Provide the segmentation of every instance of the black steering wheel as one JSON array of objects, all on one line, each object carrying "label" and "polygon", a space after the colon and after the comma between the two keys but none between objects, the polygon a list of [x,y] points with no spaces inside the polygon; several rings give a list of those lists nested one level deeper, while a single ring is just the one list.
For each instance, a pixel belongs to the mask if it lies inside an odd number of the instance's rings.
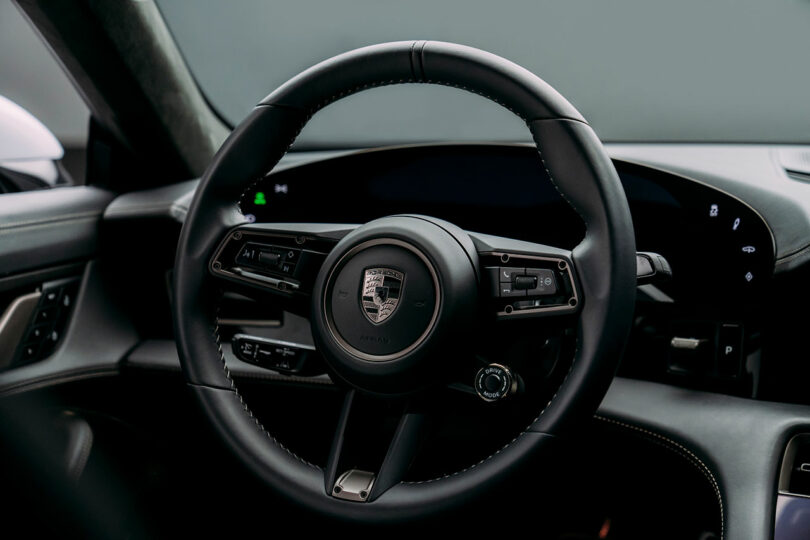
[{"label": "black steering wheel", "polygon": [[[609,387],[629,332],[634,305],[636,268],[634,233],[627,201],[613,164],[592,129],[570,103],[534,74],[502,58],[470,47],[440,42],[416,41],[388,43],[354,50],[325,61],[299,74],[264,99],[227,139],[203,177],[186,217],[176,257],[173,307],[176,337],[185,377],[223,439],[255,474],[291,499],[327,515],[369,522],[388,522],[424,516],[453,507],[484,491],[590,418]],[[389,216],[361,225],[249,223],[236,204],[243,192],[273,168],[314,113],[338,99],[369,88],[402,83],[442,84],[477,93],[507,108],[527,122],[548,177],[586,224],[586,237],[571,251],[527,242],[467,232],[445,221],[418,215]],[[484,460],[459,472],[426,482],[404,482],[424,415],[406,412],[402,417],[378,471],[344,470],[341,459],[347,418],[357,396],[413,396],[443,382],[457,367],[471,332],[486,332],[489,324],[545,324],[557,315],[577,319],[576,351],[569,368],[533,421],[506,446]],[[306,306],[315,343],[337,385],[347,388],[345,402],[326,468],[313,465],[295,455],[266,431],[242,399],[225,363],[216,318],[222,279],[259,289],[281,302]],[[287,276],[251,270],[237,261],[247,241],[295,247],[299,270]],[[481,397],[494,400],[511,392],[517,384],[508,369],[496,365],[477,376]]]}]

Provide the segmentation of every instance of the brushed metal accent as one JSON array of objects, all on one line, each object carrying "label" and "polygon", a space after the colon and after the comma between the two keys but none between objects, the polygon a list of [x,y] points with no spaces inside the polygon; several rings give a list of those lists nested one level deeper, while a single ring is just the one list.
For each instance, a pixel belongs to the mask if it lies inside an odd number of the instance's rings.
[{"label": "brushed metal accent", "polygon": [[39,301],[41,292],[33,292],[16,298],[6,309],[0,319],[0,369],[8,367],[11,363],[17,348],[23,338],[32,315]]},{"label": "brushed metal accent", "polygon": [[332,492],[333,496],[340,499],[357,502],[366,502],[373,486],[376,477],[374,473],[369,472],[356,469],[351,469],[340,476],[335,483]]},{"label": "brushed metal accent", "polygon": [[[399,305],[403,292],[405,281],[405,273],[393,269],[381,267],[367,269],[364,271],[363,284],[361,288],[361,304],[363,308],[363,312],[369,321],[376,325],[384,322],[394,313]],[[389,287],[384,286],[386,277],[389,281],[393,281],[399,285],[399,291],[395,297],[389,293]],[[368,301],[364,298],[369,296],[374,300]],[[384,299],[378,289],[383,289]]]},{"label": "brushed metal accent", "polygon": [[299,289],[299,284],[291,281],[266,276],[245,270],[238,267],[233,268],[233,272],[242,277],[250,279],[273,287],[283,292],[286,291],[293,291]]},{"label": "brushed metal accent", "polygon": [[708,339],[689,338],[681,337],[672,337],[670,344],[671,348],[675,349],[690,350],[695,350],[699,348],[702,344],[708,342]]}]

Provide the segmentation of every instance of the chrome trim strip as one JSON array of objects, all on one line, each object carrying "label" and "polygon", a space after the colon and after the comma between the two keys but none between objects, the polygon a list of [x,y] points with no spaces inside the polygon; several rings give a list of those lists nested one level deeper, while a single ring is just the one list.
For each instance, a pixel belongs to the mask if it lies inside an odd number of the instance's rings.
[{"label": "chrome trim strip", "polygon": [[16,351],[23,338],[41,296],[41,292],[33,292],[18,297],[8,306],[0,319],[0,350],[2,354],[0,358],[0,369],[6,368],[12,363]]}]

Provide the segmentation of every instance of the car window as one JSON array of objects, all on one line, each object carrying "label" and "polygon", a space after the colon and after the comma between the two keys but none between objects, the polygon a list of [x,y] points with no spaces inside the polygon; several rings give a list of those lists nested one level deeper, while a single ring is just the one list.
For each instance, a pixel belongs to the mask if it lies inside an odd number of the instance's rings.
[{"label": "car window", "polygon": [[[84,160],[89,114],[86,106],[55,59],[29,23],[11,2],[0,2],[0,95],[30,113],[54,134],[64,149],[64,154],[60,162],[64,172],[61,182],[84,183]],[[27,176],[51,178],[46,163],[39,164],[25,163],[26,160],[10,160],[8,155],[3,155],[4,162],[0,164],[7,176],[15,176],[11,181],[6,177],[6,182],[25,181]],[[11,122],[9,115],[13,113],[0,114],[0,122]]]},{"label": "car window", "polygon": [[[238,4],[206,0],[158,0],[159,6],[194,74],[212,102],[234,124],[243,118],[254,104],[286,79],[318,61],[356,47],[393,40],[432,39],[462,43],[500,54],[534,71],[558,89],[587,117],[603,140],[616,141],[810,142],[809,72],[806,59],[810,50],[810,2],[793,0],[739,0],[659,2],[640,0],[501,1],[467,0],[417,0],[397,3],[372,0],[269,2],[262,0],[242,0]],[[443,88],[391,88],[369,91],[358,98],[338,102],[317,116],[302,134],[302,141],[330,146],[382,142],[461,139],[525,140],[525,127],[482,99]]]}]

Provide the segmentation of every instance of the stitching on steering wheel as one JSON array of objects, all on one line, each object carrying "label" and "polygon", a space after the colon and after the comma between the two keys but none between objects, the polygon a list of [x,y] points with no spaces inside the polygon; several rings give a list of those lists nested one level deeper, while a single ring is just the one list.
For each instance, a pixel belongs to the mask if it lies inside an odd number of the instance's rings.
[{"label": "stitching on steering wheel", "polygon": [[578,214],[585,224],[587,229],[589,224],[586,218],[559,187],[548,167],[542,152],[540,140],[530,126],[529,126],[531,134],[538,152],[538,154],[549,179],[551,183],[559,194],[568,204]]},{"label": "stitching on steering wheel", "polygon": [[461,474],[471,470],[483,464],[496,456],[505,450],[517,441],[521,437],[531,430],[529,429],[537,423],[553,402],[572,371],[576,358],[576,353],[579,349],[579,343],[577,340],[577,348],[568,370],[566,374],[547,403],[537,416],[524,430],[495,452],[475,463],[465,468],[455,472],[442,475],[442,476],[427,480],[401,482],[404,484],[423,484],[435,482]]},{"label": "stitching on steering wheel", "polygon": [[[479,95],[495,103],[508,110],[523,120],[528,125],[531,121],[501,101],[482,92],[472,89],[460,84],[448,83],[429,79],[421,80],[410,78],[408,79],[392,79],[363,84],[330,96],[307,111],[303,120],[283,152],[279,157],[269,168],[268,172],[263,176],[257,178],[245,188],[240,196],[240,201],[244,194],[269,175],[277,164],[289,151],[294,144],[303,129],[317,112],[329,105],[347,96],[369,89],[402,84],[427,84],[451,87],[464,90],[471,93]],[[551,174],[546,166],[541,153],[541,160],[547,173],[551,179]],[[262,107],[279,107],[279,104],[269,104],[258,106]],[[556,184],[552,179],[552,183],[559,192]],[[539,142],[535,140],[537,146],[539,151]],[[570,204],[572,203],[566,198],[565,200]],[[242,213],[241,206],[239,212]]]},{"label": "stitching on steering wheel", "polygon": [[611,418],[606,417],[596,414],[594,418],[603,422],[621,427],[641,434],[650,441],[678,454],[699,470],[706,479],[710,482],[718,501],[720,513],[720,539],[723,540],[724,536],[724,505],[722,495],[719,484],[710,468],[694,453],[683,445],[657,432],[648,429]]},{"label": "stitching on steering wheel", "polygon": [[[328,105],[345,97],[368,89],[392,85],[413,83],[439,85],[461,89],[481,96],[505,108],[523,120],[529,128],[543,166],[551,183],[569,205],[576,211],[587,227],[588,222],[572,202],[560,190],[551,173],[542,154],[541,144],[531,127],[531,120],[497,99],[485,93],[467,87],[463,85],[431,80],[401,79],[397,80],[391,79],[364,84],[328,97],[314,107],[308,110],[298,129],[294,133],[284,151],[269,168],[265,175],[255,179],[240,195],[240,203],[246,192],[267,176],[294,144],[303,129],[315,114]],[[402,484],[421,484],[435,482],[467,472],[481,465],[507,449],[536,424],[552,404],[573,370],[579,348],[579,340],[577,340],[576,351],[566,374],[545,406],[525,430],[495,452],[476,463],[461,470],[428,480],[406,482]],[[322,470],[322,468],[306,461],[287,448],[265,429],[262,423],[258,420],[239,393],[227,367],[220,343],[218,323],[215,323],[215,337],[222,361],[223,370],[233,390],[239,398],[244,410],[254,421],[259,429],[281,448],[293,457],[311,467]],[[240,204],[236,204],[238,211],[243,214]],[[262,105],[262,107],[279,106],[272,104]]]},{"label": "stitching on steering wheel", "polygon": [[[266,429],[259,419],[253,413],[238,390],[236,385],[227,366],[221,343],[218,322],[215,322],[214,336],[220,356],[224,372],[226,377],[230,383],[232,390],[238,398],[245,412],[254,422],[258,429],[280,448],[285,451],[291,456],[302,463],[317,470],[322,471],[321,467],[311,463],[294,453],[271,434]],[[221,311],[218,306],[214,321],[218,321],[219,311]]]}]

